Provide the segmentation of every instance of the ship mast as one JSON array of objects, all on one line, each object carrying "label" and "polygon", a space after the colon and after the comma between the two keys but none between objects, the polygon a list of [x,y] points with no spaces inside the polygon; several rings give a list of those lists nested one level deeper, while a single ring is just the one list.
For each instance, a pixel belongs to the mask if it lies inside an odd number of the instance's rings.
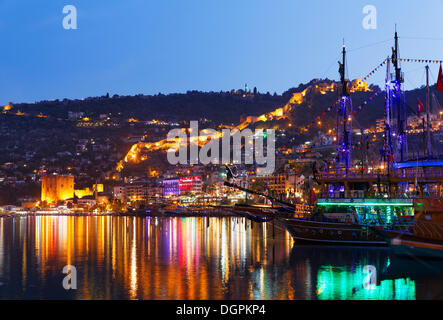
[{"label": "ship mast", "polygon": [[388,57],[387,61],[386,78],[386,84],[385,89],[386,89],[385,112],[385,122],[384,143],[381,152],[382,162],[387,164],[387,168],[389,169],[389,164],[391,159],[393,155],[392,148],[392,99],[393,92],[392,94],[391,84],[392,80],[391,81],[390,64],[390,60]]},{"label": "ship mast", "polygon": [[352,116],[352,102],[349,96],[348,85],[348,81],[345,77],[346,69],[346,48],[343,44],[342,53],[342,62],[338,61],[341,86],[341,92],[340,105],[338,110],[337,119],[337,167],[344,167],[347,174],[351,163],[351,150]]},{"label": "ship mast", "polygon": [[430,127],[431,127],[430,122],[430,98],[429,77],[429,67],[427,64],[426,69],[426,154],[427,158],[430,158],[432,154],[431,146],[431,142]]},{"label": "ship mast", "polygon": [[[395,79],[391,82],[394,85],[392,97],[393,101],[392,105],[393,109],[392,108],[393,115],[396,119],[394,135],[395,137],[395,141],[394,146],[391,145],[395,151],[395,161],[400,162],[407,161],[408,156],[406,130],[407,122],[407,115],[404,94],[402,88],[402,84],[404,80],[399,63],[399,54],[398,35],[395,29],[395,38],[394,36],[395,43],[392,49],[392,55],[391,59],[395,72]],[[391,123],[392,126],[395,123]]]}]

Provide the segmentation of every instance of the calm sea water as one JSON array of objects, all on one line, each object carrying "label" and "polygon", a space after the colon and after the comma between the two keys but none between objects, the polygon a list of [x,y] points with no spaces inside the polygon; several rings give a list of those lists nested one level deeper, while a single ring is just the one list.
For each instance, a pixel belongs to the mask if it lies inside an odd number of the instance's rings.
[{"label": "calm sea water", "polygon": [[[430,262],[393,258],[388,248],[346,248],[305,246],[295,245],[287,232],[271,223],[259,224],[240,218],[163,218],[109,217],[61,217],[26,217],[0,218],[0,299],[443,299],[443,262]],[[77,272],[77,289],[65,290],[61,284],[66,275],[62,272],[65,265],[74,265]]]}]

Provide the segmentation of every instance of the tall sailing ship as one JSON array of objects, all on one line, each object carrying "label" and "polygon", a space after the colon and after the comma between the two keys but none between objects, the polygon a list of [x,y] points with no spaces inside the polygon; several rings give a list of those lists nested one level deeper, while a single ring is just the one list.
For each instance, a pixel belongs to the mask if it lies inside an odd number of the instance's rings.
[{"label": "tall sailing ship", "polygon": [[[343,60],[339,64],[342,91],[337,117],[337,158],[335,168],[313,173],[320,186],[321,195],[316,204],[316,212],[307,218],[278,218],[279,222],[287,228],[296,242],[301,242],[324,245],[367,245],[374,246],[401,243],[400,237],[420,237],[421,241],[434,239],[434,249],[438,246],[443,251],[443,206],[442,195],[443,173],[443,156],[432,153],[430,126],[430,101],[428,67],[426,67],[427,78],[426,125],[423,129],[425,144],[424,157],[415,159],[408,156],[407,115],[403,87],[404,77],[399,64],[398,36],[395,31],[395,45],[392,49],[392,56],[387,58],[384,142],[381,151],[381,160],[379,166],[375,168],[355,169],[352,165],[352,145],[351,141],[353,105],[348,89],[348,82],[345,78],[346,50],[343,45]],[[423,212],[423,202],[428,209],[433,203],[432,212]],[[433,230],[424,237],[423,230]],[[428,221],[432,227],[423,227]]]}]

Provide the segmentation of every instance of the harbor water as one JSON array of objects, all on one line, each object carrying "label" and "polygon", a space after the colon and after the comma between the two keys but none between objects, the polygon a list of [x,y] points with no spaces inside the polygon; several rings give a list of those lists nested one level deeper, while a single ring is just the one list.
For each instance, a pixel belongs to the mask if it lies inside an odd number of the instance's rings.
[{"label": "harbor water", "polygon": [[[288,232],[272,222],[256,223],[243,218],[229,217],[188,217],[184,218],[93,216],[17,216],[0,218],[0,299],[274,299],[316,300],[373,299],[388,300],[443,299],[443,262],[396,258],[388,248],[317,247],[295,244]],[[68,291],[63,284],[67,275],[64,271],[65,266],[71,266],[71,287]]]}]

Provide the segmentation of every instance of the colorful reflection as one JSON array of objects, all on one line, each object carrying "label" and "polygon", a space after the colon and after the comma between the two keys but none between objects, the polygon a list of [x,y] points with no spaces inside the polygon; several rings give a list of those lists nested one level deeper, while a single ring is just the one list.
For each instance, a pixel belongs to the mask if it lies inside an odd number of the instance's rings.
[{"label": "colorful reflection", "polygon": [[341,247],[324,247],[307,246],[303,247],[295,247],[291,256],[291,264],[295,270],[295,289],[301,292],[300,299],[336,300],[408,300],[417,298],[416,287],[416,282],[421,283],[422,278],[412,279],[406,271],[391,278],[388,270],[392,263],[389,248],[363,248]]},{"label": "colorful reflection", "polygon": [[[81,217],[51,216],[0,218],[0,299],[438,299],[442,298],[443,278],[442,274],[409,274],[411,264],[392,260],[388,249],[370,248],[359,248],[315,247],[294,245],[289,233],[272,223],[260,224],[240,218],[149,218],[98,216]],[[61,284],[66,275],[62,273],[64,265],[74,265],[77,270],[77,290],[66,291]],[[443,270],[441,266],[426,266],[432,270]],[[421,273],[425,268],[420,265],[415,268]],[[375,270],[375,278],[371,278],[369,270]]]},{"label": "colorful reflection", "polygon": [[[287,232],[269,224],[257,224],[241,218],[149,218],[97,216],[86,217],[48,216],[18,217],[0,220],[0,298],[107,299],[183,299],[266,298],[287,299],[292,297],[289,274],[280,279],[278,287],[274,286],[275,280],[274,268],[286,265],[293,245],[292,239]],[[65,265],[74,265],[77,269],[78,290],[65,291],[61,285],[64,275],[61,271]]]},{"label": "colorful reflection", "polygon": [[415,299],[415,282],[409,278],[392,280],[384,280],[377,284],[376,274],[373,280],[376,283],[371,283],[371,273],[366,270],[360,265],[351,271],[349,267],[341,267],[325,266],[320,268],[317,275],[317,294],[319,300],[410,300]]}]

